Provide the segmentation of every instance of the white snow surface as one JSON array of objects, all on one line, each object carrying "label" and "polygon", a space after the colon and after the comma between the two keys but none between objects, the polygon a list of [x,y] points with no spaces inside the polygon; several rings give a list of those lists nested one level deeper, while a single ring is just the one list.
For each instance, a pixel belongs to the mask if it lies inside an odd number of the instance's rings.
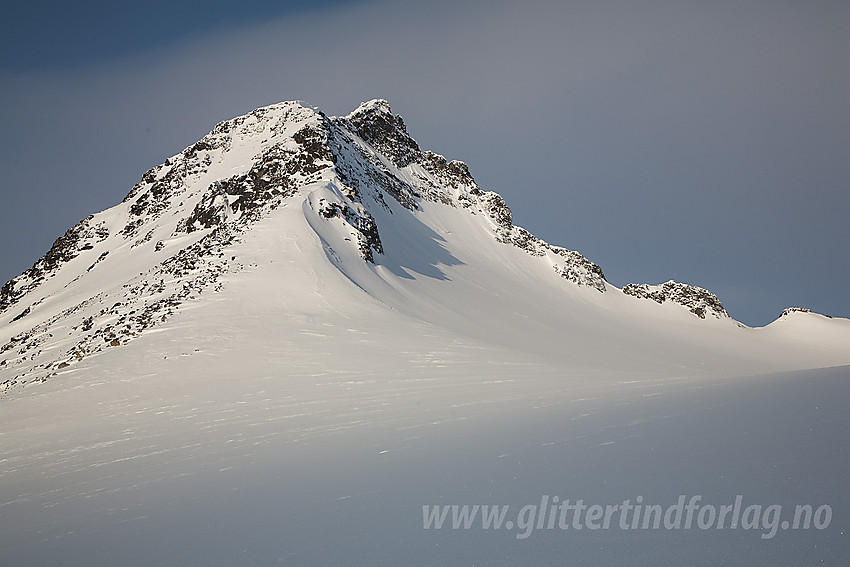
[{"label": "white snow surface", "polygon": [[[207,138],[209,149],[184,150],[139,185],[130,199],[91,218],[87,224],[108,229],[0,314],[0,380],[6,387],[0,402],[0,563],[11,565],[564,565],[765,565],[840,564],[850,556],[850,512],[844,495],[850,434],[850,321],[797,310],[762,328],[749,328],[728,317],[699,319],[681,305],[630,297],[607,282],[595,288],[593,271],[580,255],[537,241],[524,247],[513,242],[527,233],[491,214],[494,195],[483,192],[455,166],[447,172],[427,164],[447,162],[433,153],[406,163],[407,148],[394,155],[356,126],[358,117],[393,118],[386,101],[370,101],[345,118],[329,118],[299,103],[281,103],[219,125]],[[672,504],[680,494],[699,494],[709,503],[726,504],[742,493],[750,503],[831,505],[833,522],[826,530],[780,531],[773,539],[761,539],[762,530],[541,530],[521,541],[513,530],[424,530],[423,504],[537,504],[543,494],[609,505],[640,496],[648,502]],[[293,186],[252,219],[215,183],[249,173],[270,147],[297,153],[304,145],[292,138],[306,127],[329,132],[333,158],[288,174]],[[169,198],[161,210],[134,216],[130,208],[161,179],[170,179]],[[215,238],[189,269],[168,271],[163,261]],[[218,215],[211,226],[180,224],[205,201]],[[372,222],[381,238],[379,250],[366,237]],[[387,190],[381,174],[400,182],[396,196]],[[149,323],[137,317],[160,300]],[[129,236],[121,231],[137,217],[142,221]]]}]

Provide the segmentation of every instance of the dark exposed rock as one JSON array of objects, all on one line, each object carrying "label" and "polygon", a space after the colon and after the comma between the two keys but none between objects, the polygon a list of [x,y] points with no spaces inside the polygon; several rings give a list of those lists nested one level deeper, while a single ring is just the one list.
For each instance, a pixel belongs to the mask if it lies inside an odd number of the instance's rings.
[{"label": "dark exposed rock", "polygon": [[375,221],[369,213],[364,210],[359,213],[347,205],[327,201],[322,198],[318,211],[320,215],[327,219],[338,217],[344,219],[356,232],[358,236],[359,246],[365,260],[374,263],[374,253],[383,254],[383,248]]},{"label": "dark exposed rock", "polygon": [[338,165],[337,170],[341,180],[347,187],[352,187],[354,192],[358,195],[362,193],[365,187],[370,188],[373,195],[377,200],[384,201],[381,195],[383,191],[404,207],[410,210],[418,210],[417,199],[422,197],[415,189],[389,172],[376,167],[365,170],[354,172],[343,165]]},{"label": "dark exposed rock", "polygon": [[[338,118],[336,122],[331,122],[330,136],[329,140],[334,157],[334,169],[345,187],[350,193],[348,198],[359,202],[362,194],[368,192],[380,203],[389,210],[383,199],[382,193],[386,193],[408,210],[418,210],[417,200],[423,197],[415,188],[392,173],[381,159],[366,151],[352,140],[345,130],[344,122]],[[352,156],[356,156],[360,159],[352,160]]]},{"label": "dark exposed rock", "polygon": [[109,252],[110,251],[104,251],[98,258],[94,263],[87,268],[87,272],[92,270],[96,265],[102,261],[108,256]]},{"label": "dark exposed rock", "polygon": [[393,114],[386,100],[377,100],[361,104],[359,108],[348,116],[351,124],[361,138],[393,161],[396,166],[403,167],[421,159],[421,152],[417,143],[409,135],[403,120],[400,116]]},{"label": "dark exposed rock", "polygon": [[185,154],[187,158],[192,158],[197,156],[198,152],[211,150],[219,148],[219,144],[214,143],[209,137],[205,137],[205,138],[197,142],[185,150]]},{"label": "dark exposed rock", "polygon": [[100,223],[93,225],[92,221],[94,217],[90,215],[66,231],[64,235],[56,239],[45,255],[34,263],[32,267],[19,276],[5,283],[0,290],[0,313],[12,306],[25,294],[39,285],[46,279],[52,276],[62,265],[78,256],[82,252],[93,248],[92,242],[100,242],[109,236],[109,230]]},{"label": "dark exposed rock", "polygon": [[151,184],[154,182],[158,171],[161,167],[149,169],[142,177],[141,181],[132,187],[129,193],[125,197],[122,202],[127,202],[133,199],[144,186]]},{"label": "dark exposed rock", "polygon": [[224,145],[223,141],[209,135],[204,139],[189,147],[176,156],[167,160],[161,165],[146,172],[143,176],[141,182],[134,186],[125,198],[123,202],[134,201],[129,208],[130,220],[120,233],[126,238],[135,237],[141,225],[156,219],[169,208],[173,199],[185,190],[187,177],[205,172],[212,161],[206,152]]},{"label": "dark exposed rock", "polygon": [[482,195],[481,200],[485,205],[485,209],[488,215],[501,227],[508,228],[512,227],[512,212],[502,197],[496,193],[491,192],[487,192]]},{"label": "dark exposed rock", "polygon": [[[472,186],[476,185],[466,163],[458,160],[453,160],[448,163],[447,169],[451,177],[457,180],[461,184]],[[475,188],[472,193],[476,193]]]},{"label": "dark exposed rock", "polygon": [[149,198],[147,193],[145,193],[136,200],[131,206],[129,210],[130,214],[136,216],[142,215],[146,210],[149,204],[148,200]]},{"label": "dark exposed rock", "polygon": [[0,314],[4,311],[20,297],[21,293],[16,293],[15,286],[15,279],[6,282],[0,290]]},{"label": "dark exposed rock", "polygon": [[42,259],[34,264],[32,271],[42,273],[52,271],[61,264],[75,258],[83,247],[77,245],[86,227],[85,225],[86,221],[82,222],[71,228],[61,237],[56,240]]},{"label": "dark exposed rock", "polygon": [[[271,210],[285,198],[291,195],[296,188],[293,177],[297,175],[306,176],[316,173],[330,166],[335,159],[327,143],[327,132],[307,124],[292,136],[300,146],[298,150],[289,149],[283,144],[277,144],[270,147],[261,154],[247,174],[240,175],[214,182],[208,189],[189,217],[181,220],[177,228],[178,232],[190,232],[222,225],[235,215],[243,223],[259,219],[262,210]],[[231,197],[235,197],[231,204]]]},{"label": "dark exposed rock", "polygon": [[21,319],[30,313],[30,307],[27,307],[23,312],[16,316],[12,319],[12,322],[17,321]]},{"label": "dark exposed rock", "polygon": [[307,124],[293,135],[293,140],[301,146],[301,150],[293,161],[291,174],[297,171],[306,174],[314,173],[327,167],[327,162],[335,162],[335,157],[329,146],[327,130],[318,128]]},{"label": "dark exposed rock", "polygon": [[469,170],[467,165],[463,162],[455,160],[448,162],[445,157],[428,150],[422,152],[421,162],[423,167],[440,181],[444,185],[448,187],[457,188],[463,186],[467,186],[473,195],[477,195],[481,194]]},{"label": "dark exposed rock", "polygon": [[227,195],[221,182],[214,182],[196,206],[189,217],[180,221],[177,230],[189,233],[199,229],[209,228],[225,223],[232,214]]},{"label": "dark exposed rock", "polygon": [[126,238],[129,238],[136,235],[140,227],[145,224],[145,219],[141,218],[137,218],[129,222],[122,230],[120,234]]},{"label": "dark exposed rock", "polygon": [[546,246],[549,250],[562,257],[565,261],[563,266],[556,265],[555,270],[562,277],[579,285],[585,285],[596,288],[600,292],[606,291],[605,278],[603,271],[600,266],[589,260],[578,252],[559,247],[546,244]]},{"label": "dark exposed rock", "polygon": [[811,309],[807,308],[799,307],[788,307],[781,312],[780,317],[783,317],[795,312],[806,313],[812,313]]},{"label": "dark exposed rock", "polygon": [[708,314],[712,314],[717,318],[728,317],[728,314],[716,295],[702,288],[669,280],[663,284],[654,286],[647,284],[627,284],[623,289],[623,293],[636,297],[655,301],[659,304],[668,301],[682,305],[688,308],[690,312],[703,319]]}]

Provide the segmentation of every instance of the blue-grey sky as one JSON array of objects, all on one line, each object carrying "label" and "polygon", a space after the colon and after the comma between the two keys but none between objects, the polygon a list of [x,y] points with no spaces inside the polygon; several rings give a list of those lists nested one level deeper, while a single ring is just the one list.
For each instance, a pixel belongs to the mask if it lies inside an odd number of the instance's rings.
[{"label": "blue-grey sky", "polygon": [[217,122],[281,100],[301,99],[334,115],[349,113],[364,99],[387,98],[422,146],[467,162],[481,187],[502,193],[514,212],[515,222],[548,241],[578,250],[601,265],[611,283],[683,281],[714,290],[734,317],[754,326],[770,322],[785,306],[800,305],[829,314],[850,317],[848,244],[850,229],[850,2],[830,1],[505,1],[165,2],[159,0],[142,3],[33,1],[4,7],[0,35],[0,279],[6,281],[29,267],[64,231],[85,216],[118,203],[144,171],[202,137]]}]

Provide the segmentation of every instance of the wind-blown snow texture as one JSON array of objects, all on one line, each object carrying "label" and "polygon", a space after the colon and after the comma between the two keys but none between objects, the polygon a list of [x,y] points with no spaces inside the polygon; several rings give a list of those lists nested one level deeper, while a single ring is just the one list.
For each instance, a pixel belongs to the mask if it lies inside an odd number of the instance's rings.
[{"label": "wind-blown snow texture", "polygon": [[[296,102],[279,103],[219,124],[206,137],[145,174],[120,205],[86,218],[59,238],[45,256],[0,290],[0,448],[0,555],[16,565],[65,564],[413,564],[456,563],[515,564],[529,558],[561,564],[565,548],[583,561],[656,565],[672,560],[768,565],[795,549],[801,559],[846,557],[847,510],[840,506],[848,421],[836,404],[850,393],[846,368],[809,374],[802,371],[850,364],[850,321],[791,308],[765,328],[748,328],[731,318],[713,293],[684,283],[628,284],[622,291],[605,281],[601,268],[575,251],[546,243],[513,223],[509,207],[499,195],[479,189],[465,164],[422,150],[384,100],[372,100],[345,117],[330,117]],[[422,504],[535,501],[560,490],[613,503],[640,493],[674,500],[682,492],[808,499],[835,507],[834,528],[763,542],[748,535],[608,532],[601,538],[562,533],[520,543],[507,532],[426,532],[421,525]],[[730,546],[740,556],[701,554]],[[687,439],[690,435],[710,448],[712,459]],[[798,406],[800,388],[813,405]],[[755,406],[741,402],[740,393],[752,394]],[[793,371],[773,378],[746,377]],[[789,475],[772,472],[781,462]]]}]

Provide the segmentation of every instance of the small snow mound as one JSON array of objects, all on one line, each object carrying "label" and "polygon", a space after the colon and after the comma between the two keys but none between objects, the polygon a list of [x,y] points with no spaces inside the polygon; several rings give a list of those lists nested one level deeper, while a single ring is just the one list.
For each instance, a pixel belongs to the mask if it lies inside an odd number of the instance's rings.
[{"label": "small snow mound", "polygon": [[812,313],[812,310],[808,308],[798,307],[789,307],[781,311],[780,318],[785,318],[790,315],[794,313]]},{"label": "small snow mound", "polygon": [[826,315],[815,312],[808,308],[800,307],[788,307],[782,311],[778,319],[779,320],[786,319],[793,316],[795,317],[800,316],[796,314],[808,314],[829,319],[833,319],[833,317],[829,315]]}]

